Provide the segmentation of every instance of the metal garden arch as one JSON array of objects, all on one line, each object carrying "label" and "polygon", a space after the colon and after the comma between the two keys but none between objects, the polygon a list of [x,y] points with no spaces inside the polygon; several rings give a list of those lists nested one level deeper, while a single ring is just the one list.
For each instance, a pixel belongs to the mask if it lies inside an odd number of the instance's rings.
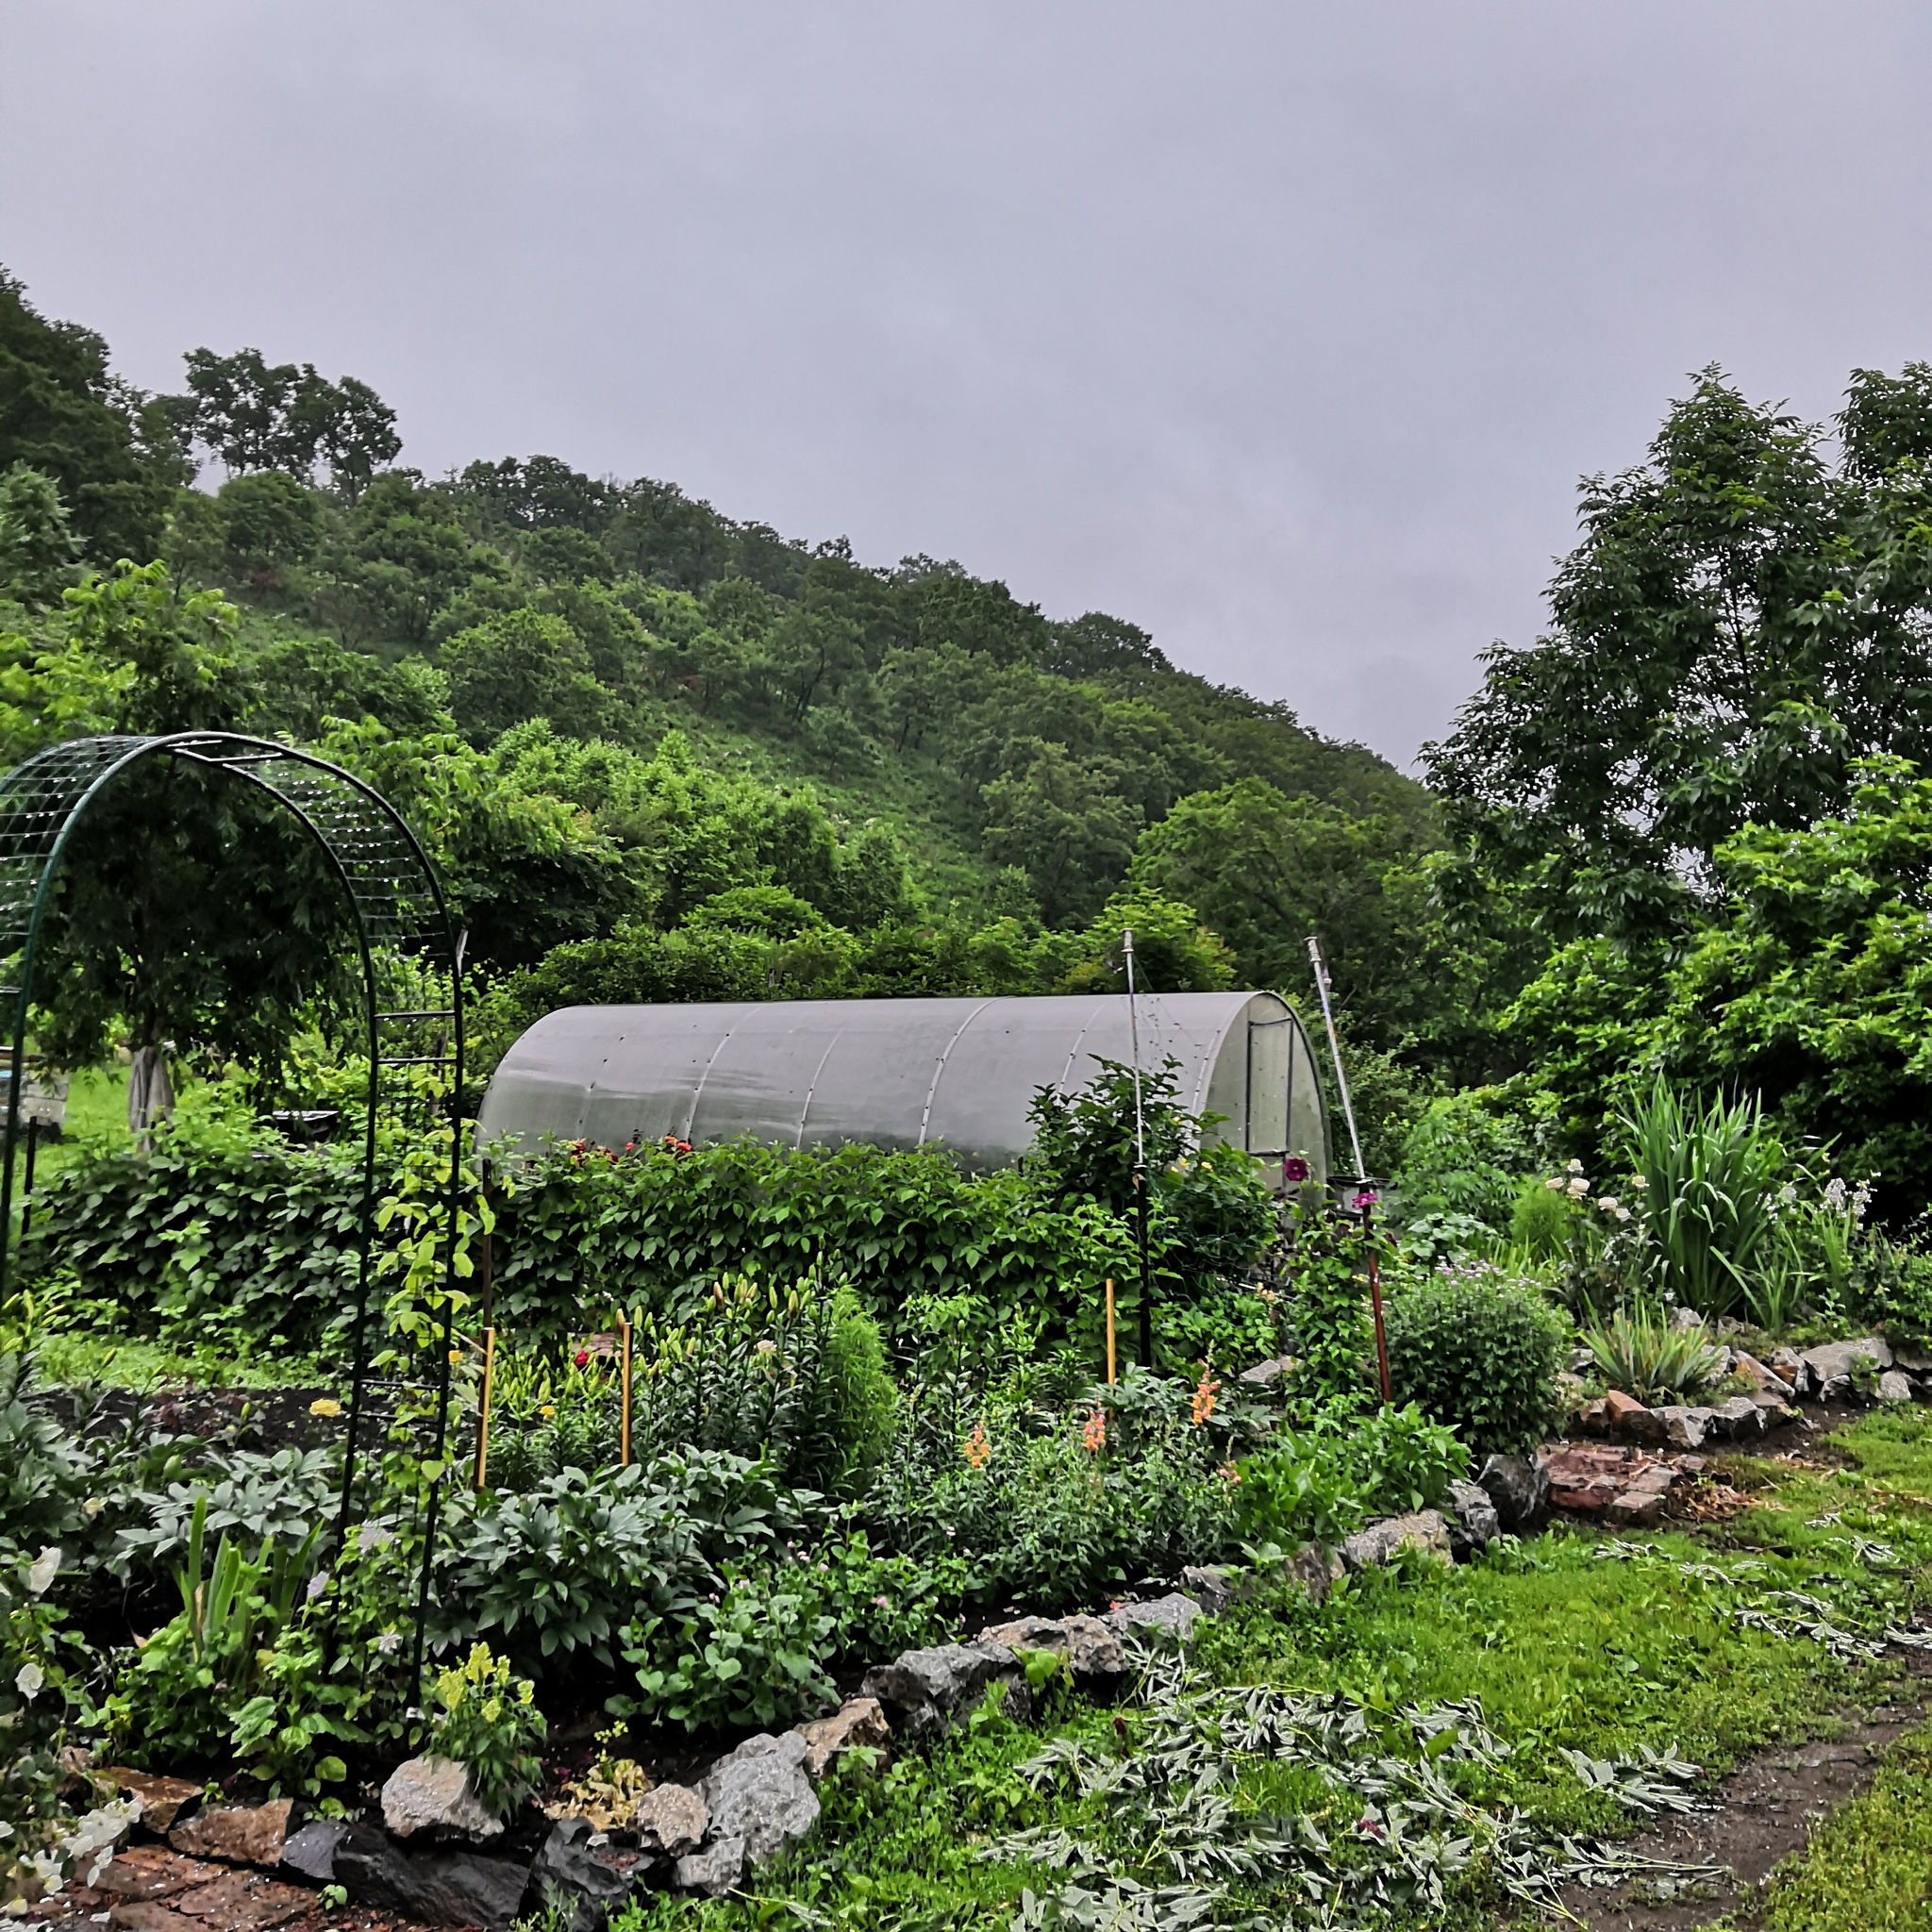
[{"label": "metal garden arch", "polygon": [[[13,961],[13,984],[0,987],[0,1017],[11,1013],[10,1066],[0,1182],[0,1295],[7,1288],[11,1236],[14,1156],[19,1135],[25,1044],[37,949],[61,860],[73,834],[92,807],[121,775],[139,764],[164,758],[231,772],[285,805],[313,838],[350,899],[359,950],[369,1065],[353,1366],[338,1528],[339,1551],[349,1525],[369,1352],[368,1313],[375,1198],[375,1131],[383,1068],[425,1062],[423,1055],[383,1055],[383,1027],[447,1020],[453,1054],[430,1056],[452,1068],[452,1164],[446,1208],[445,1313],[437,1383],[436,1464],[445,1461],[452,1331],[460,1209],[463,1044],[461,943],[432,865],[409,827],[376,790],[341,767],[283,743],[224,731],[89,738],[49,746],[0,778],[0,969]],[[449,1009],[385,1011],[379,1008],[375,962],[378,952],[423,956],[448,973],[453,998]],[[430,1489],[413,1660],[419,1677],[441,1478]]]}]

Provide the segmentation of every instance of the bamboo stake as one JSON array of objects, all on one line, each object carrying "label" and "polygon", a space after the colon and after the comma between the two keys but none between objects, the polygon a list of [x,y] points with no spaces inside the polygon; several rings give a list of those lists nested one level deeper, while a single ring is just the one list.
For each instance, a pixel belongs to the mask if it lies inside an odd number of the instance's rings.
[{"label": "bamboo stake", "polygon": [[486,1485],[490,1421],[493,1385],[493,1363],[495,1330],[492,1324],[485,1329],[485,1351],[474,1488],[480,1492]]},{"label": "bamboo stake", "polygon": [[1116,1381],[1115,1286],[1113,1279],[1108,1278],[1105,1284],[1107,1372],[1108,1382],[1111,1387]]},{"label": "bamboo stake", "polygon": [[622,1357],[621,1375],[621,1464],[627,1467],[631,1459],[632,1338],[631,1324],[621,1316],[619,1322]]}]

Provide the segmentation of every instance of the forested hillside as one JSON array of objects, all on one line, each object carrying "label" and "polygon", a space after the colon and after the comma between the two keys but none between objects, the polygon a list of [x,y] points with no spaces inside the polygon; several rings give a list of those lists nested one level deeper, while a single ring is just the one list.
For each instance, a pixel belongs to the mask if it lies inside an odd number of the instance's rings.
[{"label": "forested hillside", "polygon": [[[486,1053],[547,1007],[571,1000],[1068,990],[1117,982],[1117,933],[1131,922],[1155,985],[1307,987],[1306,936],[1324,936],[1352,1036],[1426,1076],[1482,1077],[1516,947],[1447,932],[1436,905],[1442,840],[1429,795],[1370,752],[1311,733],[1290,711],[1177,668],[1133,623],[1097,612],[1058,620],[951,562],[862,563],[841,539],[811,545],[723,514],[664,481],[595,479],[549,456],[478,461],[438,480],[407,467],[393,415],[367,385],[242,353],[189,353],[180,395],[146,397],[115,379],[98,336],[42,318],[10,280],[0,285],[0,450],[12,632],[4,760],[81,729],[225,724],[309,742],[375,778],[418,823],[460,897],[487,1010]],[[183,863],[256,892],[272,918],[287,868],[247,877],[227,804],[215,847],[123,872],[124,897],[166,874],[172,889],[121,949],[136,980],[178,909]],[[75,1041],[143,1005],[169,1037],[235,1049],[233,982],[191,991],[96,985]],[[269,975],[291,1012],[317,979],[293,951]],[[318,936],[329,918],[321,891],[281,923]],[[180,841],[134,812],[126,835]]]}]

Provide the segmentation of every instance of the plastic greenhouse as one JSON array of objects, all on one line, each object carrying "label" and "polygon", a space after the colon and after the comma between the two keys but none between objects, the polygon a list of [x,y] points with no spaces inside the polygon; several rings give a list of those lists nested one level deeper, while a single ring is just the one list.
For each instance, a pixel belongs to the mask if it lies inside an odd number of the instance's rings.
[{"label": "plastic greenhouse", "polygon": [[[796,1149],[858,1141],[900,1149],[942,1142],[974,1169],[1011,1163],[1029,1143],[1028,1106],[1041,1085],[1077,1091],[1096,1074],[1098,1059],[1131,1060],[1128,1001],[1115,995],[574,1007],[546,1015],[520,1038],[495,1071],[480,1112],[483,1141],[510,1138],[532,1153],[548,1139],[616,1148],[669,1136],[697,1143],[750,1135]],[[1137,1002],[1142,1070],[1177,1061],[1179,1099],[1189,1110],[1227,1116],[1215,1132],[1274,1167],[1289,1154],[1307,1158],[1318,1181],[1327,1174],[1324,1113],[1308,1039],[1289,1005],[1270,992],[1141,994]]]}]

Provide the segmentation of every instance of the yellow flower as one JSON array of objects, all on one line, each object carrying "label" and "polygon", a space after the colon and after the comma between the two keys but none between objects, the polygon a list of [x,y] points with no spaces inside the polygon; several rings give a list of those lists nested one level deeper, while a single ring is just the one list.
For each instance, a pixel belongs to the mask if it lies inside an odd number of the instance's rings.
[{"label": "yellow flower", "polygon": [[311,1403],[309,1407],[309,1413],[313,1416],[325,1418],[333,1418],[341,1415],[342,1411],[341,1403],[334,1398],[323,1397]]},{"label": "yellow flower", "polygon": [[557,1413],[556,1405],[543,1405],[540,1411],[541,1416],[546,1420],[554,1418]]},{"label": "yellow flower", "polygon": [[451,1348],[448,1358],[451,1365],[459,1365],[462,1359],[462,1350],[456,1348]]}]

